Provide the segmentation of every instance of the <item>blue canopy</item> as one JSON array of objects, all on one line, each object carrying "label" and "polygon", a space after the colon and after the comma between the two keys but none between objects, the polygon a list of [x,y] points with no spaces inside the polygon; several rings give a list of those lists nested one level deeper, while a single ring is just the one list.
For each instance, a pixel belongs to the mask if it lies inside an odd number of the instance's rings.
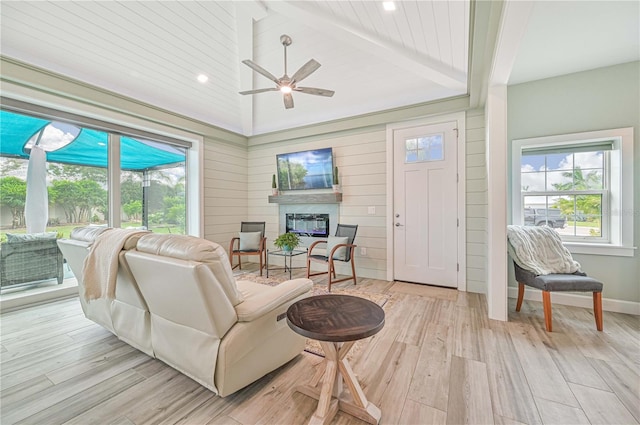
[{"label": "blue canopy", "polygon": [[[185,153],[183,149],[173,147],[166,144],[149,141],[143,141],[126,136],[121,136],[121,170],[140,171],[168,166],[185,161]],[[68,144],[58,149],[47,152],[47,161],[51,162],[78,165],[107,168],[108,156],[107,150],[108,138],[108,133],[100,131],[82,128],[75,139]],[[30,154],[25,150],[25,146],[32,137],[53,121],[5,111],[0,111],[0,156],[17,157],[28,159]]]}]

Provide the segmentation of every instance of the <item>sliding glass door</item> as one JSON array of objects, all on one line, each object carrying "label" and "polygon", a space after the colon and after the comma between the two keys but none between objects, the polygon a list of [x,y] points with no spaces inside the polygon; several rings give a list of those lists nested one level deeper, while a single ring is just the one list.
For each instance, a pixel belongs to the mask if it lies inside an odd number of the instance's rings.
[{"label": "sliding glass door", "polygon": [[[172,143],[165,137],[140,137],[133,130],[131,135],[120,129],[91,128],[79,123],[57,120],[52,110],[49,116],[38,116],[6,110],[0,110],[0,241],[4,244],[37,236],[13,237],[30,233],[47,233],[67,238],[74,227],[85,225],[98,225],[148,229],[154,232],[186,234],[188,230],[187,213],[187,161],[190,143],[179,141]],[[33,174],[35,161],[29,166],[31,152],[44,149],[47,162],[38,166],[47,177],[37,184]],[[3,291],[44,284],[57,284],[59,279],[51,278],[51,282],[29,281],[27,275],[24,282],[0,282]],[[29,217],[49,217],[42,222],[42,229],[27,231]],[[30,193],[38,193],[38,189],[46,195],[40,202],[27,201]],[[116,205],[111,212],[109,205]]]}]

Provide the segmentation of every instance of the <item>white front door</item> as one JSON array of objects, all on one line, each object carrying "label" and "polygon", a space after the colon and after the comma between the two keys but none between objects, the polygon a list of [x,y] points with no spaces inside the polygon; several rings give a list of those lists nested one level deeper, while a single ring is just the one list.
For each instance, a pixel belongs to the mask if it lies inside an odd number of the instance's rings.
[{"label": "white front door", "polygon": [[405,281],[442,286],[457,287],[458,252],[457,159],[457,133],[455,121],[446,123],[420,126],[394,130],[393,135],[394,157],[394,204],[393,208],[394,230],[394,279]]}]

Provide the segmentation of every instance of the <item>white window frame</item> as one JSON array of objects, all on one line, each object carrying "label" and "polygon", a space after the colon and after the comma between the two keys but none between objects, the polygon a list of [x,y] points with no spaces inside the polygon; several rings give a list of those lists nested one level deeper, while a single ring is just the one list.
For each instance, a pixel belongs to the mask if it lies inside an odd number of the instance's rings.
[{"label": "white window frame", "polygon": [[573,253],[584,254],[623,256],[633,256],[635,248],[633,238],[634,215],[633,168],[633,127],[559,135],[513,140],[512,145],[512,224],[524,224],[521,187],[521,161],[523,149],[538,147],[559,147],[565,145],[588,144],[598,144],[608,140],[613,140],[613,149],[608,153],[609,159],[609,192],[608,207],[603,204],[602,212],[609,217],[608,223],[603,219],[603,234],[608,234],[608,242],[604,243],[596,241],[564,241],[564,245]]}]

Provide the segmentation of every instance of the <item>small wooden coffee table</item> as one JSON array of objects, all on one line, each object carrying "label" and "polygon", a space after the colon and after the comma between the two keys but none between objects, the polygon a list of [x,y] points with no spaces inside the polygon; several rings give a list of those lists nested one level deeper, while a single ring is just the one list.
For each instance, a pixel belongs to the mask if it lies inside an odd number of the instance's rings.
[{"label": "small wooden coffee table", "polygon": [[[356,341],[374,335],[383,328],[385,321],[384,311],[375,303],[360,297],[344,295],[321,295],[303,299],[291,305],[287,311],[287,323],[296,333],[319,341],[325,354],[324,369],[324,377],[321,389],[317,388],[323,373],[316,374],[308,385],[296,387],[297,391],[318,400],[318,406],[308,424],[329,424],[339,409],[370,424],[378,424],[382,414],[379,408],[367,400],[346,358],[347,354]],[[341,396],[343,389],[342,385],[343,379],[353,398],[348,400]]]}]

